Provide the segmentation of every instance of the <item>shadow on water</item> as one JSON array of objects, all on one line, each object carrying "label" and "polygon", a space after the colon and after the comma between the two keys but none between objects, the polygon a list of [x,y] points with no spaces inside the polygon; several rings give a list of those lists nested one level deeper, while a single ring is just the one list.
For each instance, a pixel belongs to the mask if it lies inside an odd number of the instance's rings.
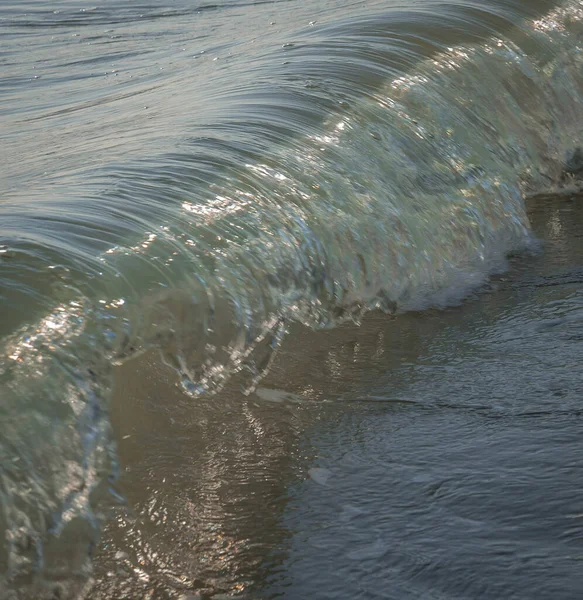
[{"label": "shadow on water", "polygon": [[368,314],[360,328],[349,326],[317,333],[299,329],[288,337],[270,373],[256,393],[246,397],[236,391],[236,382],[215,399],[194,401],[182,395],[169,373],[152,359],[125,365],[119,375],[112,412],[123,472],[119,485],[129,504],[109,523],[97,554],[96,581],[89,598],[205,598],[224,594],[258,598],[530,598],[535,597],[574,598],[581,585],[580,566],[583,532],[578,495],[582,461],[580,442],[582,377],[580,340],[583,336],[583,269],[582,199],[578,197],[541,196],[530,201],[529,214],[535,233],[542,241],[540,253],[511,259],[510,269],[460,306],[389,317],[378,313]]}]

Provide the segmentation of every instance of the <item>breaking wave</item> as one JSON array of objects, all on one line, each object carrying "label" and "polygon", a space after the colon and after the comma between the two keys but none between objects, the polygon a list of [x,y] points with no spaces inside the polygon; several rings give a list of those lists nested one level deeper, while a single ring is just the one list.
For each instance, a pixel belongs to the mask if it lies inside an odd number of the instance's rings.
[{"label": "breaking wave", "polygon": [[[116,474],[116,457],[106,410],[116,365],[141,353],[156,351],[176,370],[185,393],[194,396],[218,393],[234,373],[245,373],[244,391],[250,392],[266,372],[290,322],[299,322],[314,328],[333,327],[377,308],[391,313],[456,302],[504,265],[508,254],[524,250],[531,242],[524,201],[528,194],[568,183],[583,167],[579,145],[583,126],[582,63],[583,4],[571,1],[543,17],[511,20],[500,10],[460,9],[441,16],[390,12],[308,28],[263,61],[251,81],[244,80],[196,130],[188,130],[174,148],[111,163],[91,172],[91,189],[59,203],[17,197],[1,204],[0,274],[2,303],[0,373],[0,531],[0,592],[11,590],[37,597],[48,584],[85,580],[91,568],[88,552],[103,519],[100,507]],[[456,46],[440,40],[447,27],[447,39],[460,38]]]}]

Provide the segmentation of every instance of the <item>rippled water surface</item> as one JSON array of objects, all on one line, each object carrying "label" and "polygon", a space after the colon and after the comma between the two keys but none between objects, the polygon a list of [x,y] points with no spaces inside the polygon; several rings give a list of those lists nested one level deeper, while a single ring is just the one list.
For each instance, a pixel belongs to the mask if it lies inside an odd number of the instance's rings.
[{"label": "rippled water surface", "polygon": [[230,595],[297,598],[575,598],[581,588],[581,511],[576,504],[579,477],[580,317],[580,210],[583,7],[579,1],[552,2],[419,0],[224,2],[38,2],[0,2],[0,138],[0,540],[0,598],[188,598]]},{"label": "rippled water surface", "polygon": [[120,481],[132,510],[121,509],[107,527],[97,557],[92,598],[127,597],[191,598],[232,595],[248,598],[577,598],[583,581],[580,567],[583,536],[579,495],[583,454],[581,447],[581,336],[583,324],[581,198],[542,196],[529,202],[529,216],[542,247],[533,255],[513,259],[508,272],[497,277],[459,307],[411,313],[390,319],[380,313],[368,314],[360,328],[346,326],[327,332],[292,331],[263,384],[247,398],[228,388],[208,403],[193,405],[168,385],[168,376],[145,363],[125,367],[125,382],[115,396],[112,414],[125,471]]}]

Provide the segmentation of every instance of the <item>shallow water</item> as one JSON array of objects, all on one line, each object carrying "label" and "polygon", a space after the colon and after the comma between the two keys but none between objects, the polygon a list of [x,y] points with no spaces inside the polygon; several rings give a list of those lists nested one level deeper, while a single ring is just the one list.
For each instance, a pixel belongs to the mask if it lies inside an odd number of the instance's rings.
[{"label": "shallow water", "polygon": [[577,598],[582,585],[583,528],[579,492],[583,459],[581,424],[583,301],[581,290],[583,257],[582,198],[545,196],[529,201],[529,216],[541,245],[533,255],[514,258],[508,272],[491,280],[489,284],[459,306],[389,317],[380,313],[369,314],[359,328],[348,326],[325,332],[296,331],[286,340],[268,376],[257,391],[247,398],[228,388],[211,402],[193,404],[171,387],[163,374],[129,365],[111,410],[124,472],[119,483],[131,506],[108,525],[96,558],[96,580],[89,597],[197,598],[236,594],[248,598]]},{"label": "shallow water", "polygon": [[[581,44],[583,9],[580,2],[371,2],[333,0],[316,6],[298,1],[194,4],[176,0],[162,7],[141,3],[32,2],[0,5],[2,35],[0,215],[0,531],[0,594],[7,597],[76,596],[88,584],[92,595],[147,594],[217,593],[264,587],[269,595],[294,586],[296,529],[289,512],[298,475],[307,472],[319,487],[332,486],[333,468],[310,463],[315,450],[297,450],[312,429],[332,446],[335,432],[316,427],[315,422],[344,425],[347,406],[383,400],[390,389],[404,391],[396,409],[391,395],[388,415],[442,414],[438,397],[459,394],[479,418],[493,409],[514,415],[514,400],[527,388],[522,361],[497,389],[502,354],[549,348],[564,328],[577,330],[577,306],[557,307],[545,290],[541,310],[558,311],[557,323],[538,335],[522,317],[517,298],[509,318],[497,314],[498,329],[485,329],[485,298],[503,299],[508,257],[537,251],[526,197],[546,191],[555,199],[581,177]],[[552,259],[522,259],[534,290],[577,285],[576,273],[549,286],[536,283],[536,268]],[[572,371],[551,362],[555,375],[535,378],[541,396]],[[570,240],[560,216],[547,207],[541,220]],[[108,509],[121,500],[114,487],[118,484],[131,510],[111,522]],[[104,540],[92,583],[92,552],[105,525]],[[385,531],[380,528],[370,551],[384,557]],[[312,594],[339,591],[315,575]],[[484,295],[460,308],[438,312],[478,292]],[[496,395],[492,404],[478,402],[482,388]],[[452,352],[468,357],[457,372]],[[366,319],[358,335],[345,325]],[[289,580],[274,577],[278,559]],[[483,289],[493,274],[499,291]],[[360,486],[356,477],[338,496]],[[365,314],[379,308],[384,317]]]},{"label": "shallow water", "polygon": [[[282,523],[293,532],[287,546],[288,555],[269,577],[268,591],[257,597],[312,598],[577,598],[582,588],[583,526],[579,491],[583,461],[581,423],[583,303],[582,286],[583,243],[581,198],[563,203],[550,196],[533,203],[531,219],[544,240],[542,255],[516,262],[509,273],[493,282],[491,291],[462,307],[441,313],[410,316],[406,334],[377,346],[375,375],[353,382],[341,401],[352,405],[334,420],[309,429],[309,450],[317,456],[310,467],[326,474],[324,482],[315,478],[293,485]],[[389,355],[389,366],[382,367],[382,357]],[[391,336],[390,324],[383,331]]]}]

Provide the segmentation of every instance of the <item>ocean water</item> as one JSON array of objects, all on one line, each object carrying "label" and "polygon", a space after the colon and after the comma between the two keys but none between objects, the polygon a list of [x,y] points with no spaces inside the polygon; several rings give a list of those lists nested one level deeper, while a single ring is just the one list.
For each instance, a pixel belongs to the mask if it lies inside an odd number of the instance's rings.
[{"label": "ocean water", "polygon": [[583,587],[581,510],[577,500],[582,456],[580,445],[581,214],[578,183],[583,170],[582,2],[421,0],[218,2],[46,2],[38,1],[0,4],[0,127],[2,147],[0,189],[0,598],[419,598],[576,598]]}]

